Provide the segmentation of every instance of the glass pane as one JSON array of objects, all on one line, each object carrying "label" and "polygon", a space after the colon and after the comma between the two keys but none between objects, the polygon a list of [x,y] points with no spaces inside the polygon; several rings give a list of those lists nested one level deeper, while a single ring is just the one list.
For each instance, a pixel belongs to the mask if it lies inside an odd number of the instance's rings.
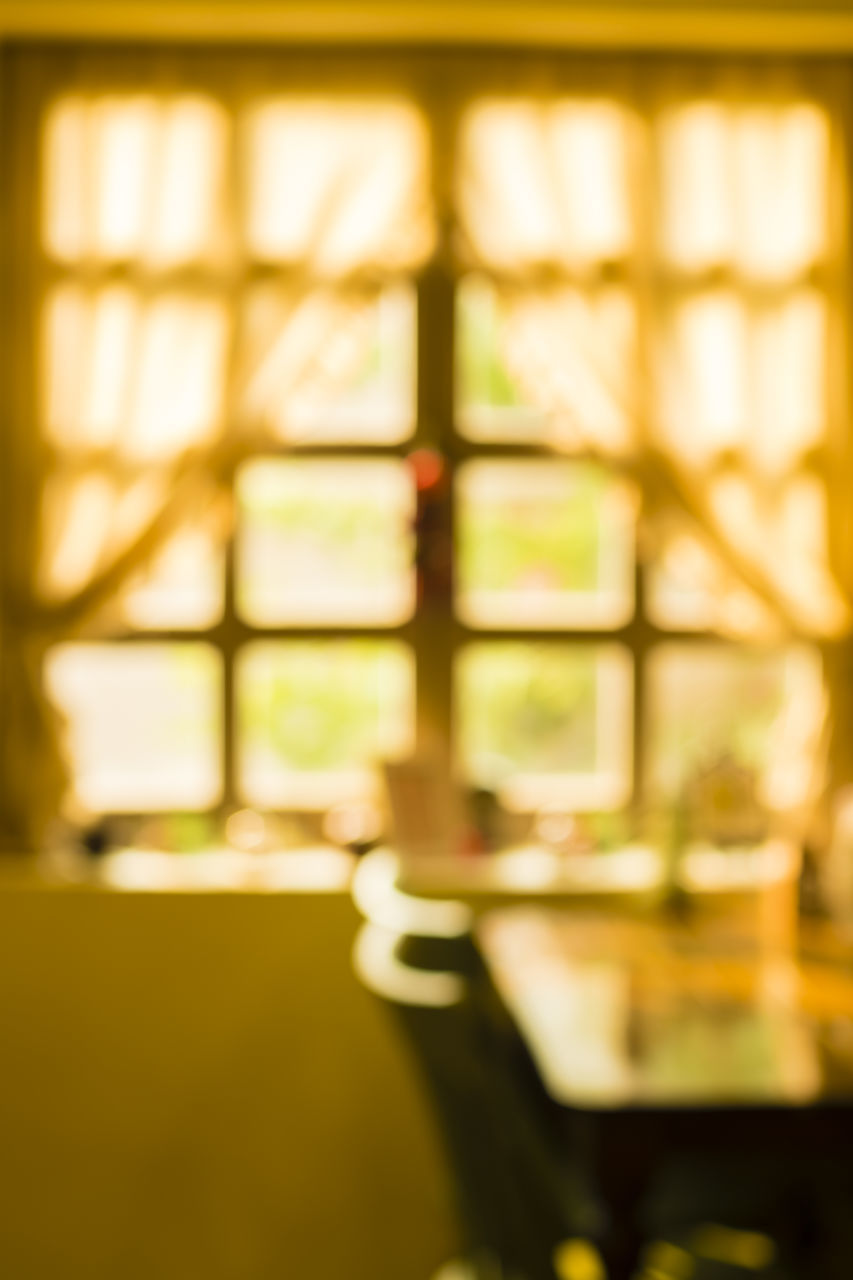
[{"label": "glass pane", "polygon": [[166,498],[165,481],[161,475],[147,472],[125,481],[114,469],[100,467],[89,470],[55,470],[47,476],[42,491],[38,577],[39,592],[52,599],[66,598],[80,590],[132,545],[154,518]]},{"label": "glass pane", "polygon": [[54,290],[45,309],[43,408],[48,436],[68,450],[111,450],[129,460],[146,461],[168,458],[210,437],[222,412],[229,321],[224,306],[210,298],[168,292],[147,302],[132,289],[116,285],[93,293],[72,285]]},{"label": "glass pane", "polygon": [[240,521],[238,541],[237,599],[241,615],[256,624],[317,624],[394,625],[410,617],[414,606],[413,536],[414,496],[410,473],[405,463],[394,460],[288,461],[265,460],[243,466],[238,481]]},{"label": "glass pane", "polygon": [[667,336],[670,341],[660,366],[661,412],[670,446],[692,464],[702,465],[724,450],[742,448],[746,443],[749,415],[748,318],[743,303],[733,291],[718,290],[697,295],[677,309]]},{"label": "glass pane", "polygon": [[825,425],[827,340],[826,302],[811,289],[794,292],[782,302],[749,310],[733,290],[716,290],[698,293],[675,310],[660,368],[661,412],[671,446],[690,463],[701,465],[729,450],[743,451],[753,466],[774,476],[796,464],[803,454],[821,440]]},{"label": "glass pane", "polygon": [[[797,473],[785,483],[777,483],[772,490],[750,480],[746,473],[731,468],[706,485],[714,520],[727,542],[771,584],[787,616],[807,634],[841,635],[846,629],[849,611],[834,571],[828,540],[829,530],[826,488],[813,474]],[[768,633],[768,613],[735,578],[734,572],[724,572],[715,555],[697,555],[695,549],[675,533],[672,547],[665,549],[657,573],[655,608],[663,607],[664,625],[680,625],[679,613],[687,625],[723,626],[742,635]]]},{"label": "glass pane", "polygon": [[545,439],[548,421],[545,412],[528,401],[523,389],[507,367],[503,339],[503,319],[497,294],[486,281],[476,277],[469,277],[461,282],[457,291],[457,382],[456,393],[460,431],[471,439],[519,441]]},{"label": "glass pane", "polygon": [[201,628],[215,624],[222,614],[224,558],[208,528],[183,528],[169,540],[147,569],[129,581],[118,602],[118,612],[126,623],[137,628]]},{"label": "glass pane", "polygon": [[626,801],[630,792],[631,746],[631,660],[622,647],[498,641],[472,644],[465,649],[457,662],[458,756],[467,782],[496,791],[508,807],[526,811],[557,804],[571,811],[616,808]]},{"label": "glass pane", "polygon": [[647,569],[647,605],[650,617],[658,626],[687,630],[718,630],[724,634],[744,636],[761,636],[773,631],[774,621],[766,606],[730,572],[715,553],[685,527],[672,529],[665,537],[656,559]]},{"label": "glass pane", "polygon": [[457,398],[459,429],[472,440],[543,441],[567,451],[623,451],[631,442],[635,377],[635,307],[628,292],[616,286],[584,291],[566,286],[533,292],[500,292],[486,281],[470,277],[461,283],[457,296]]},{"label": "glass pane", "polygon": [[282,440],[293,444],[347,442],[378,444],[401,442],[413,433],[415,417],[415,302],[412,290],[401,285],[370,297],[321,289],[295,294],[267,285],[253,290],[246,309],[240,382],[242,411],[249,420],[267,427]]},{"label": "glass pane", "polygon": [[576,269],[620,259],[629,251],[632,235],[628,167],[630,119],[619,102],[601,98],[551,101],[485,101],[473,107],[464,118],[459,176],[459,204],[467,239],[477,259],[490,266],[517,271],[547,263]]},{"label": "glass pane", "polygon": [[828,211],[829,123],[825,110],[810,102],[738,107],[702,100],[677,107],[662,116],[662,223],[665,248],[672,260],[684,268],[699,271],[730,262],[749,274],[766,277],[794,276],[812,264],[824,249]]},{"label": "glass pane", "polygon": [[751,355],[754,373],[754,427],[749,444],[751,461],[764,472],[777,474],[795,465],[806,451],[821,442],[826,424],[828,330],[826,300],[813,290],[799,290],[790,294],[783,302],[766,308],[757,316],[753,329]]},{"label": "glass pane", "polygon": [[759,804],[782,807],[795,806],[806,798],[818,760],[824,705],[819,657],[814,651],[802,648],[769,652],[696,642],[690,645],[667,644],[655,651],[650,662],[650,738],[651,780],[656,792],[674,803],[691,805],[698,797],[717,809],[713,817],[720,825],[729,813],[733,829],[740,819],[754,823],[753,807]]},{"label": "glass pane", "polygon": [[338,277],[369,264],[400,268],[415,265],[429,252],[432,229],[428,209],[428,147],[426,130],[419,114],[409,103],[338,99],[272,100],[253,109],[247,120],[247,237],[250,253],[271,261],[309,263],[318,274]]},{"label": "glass pane", "polygon": [[412,750],[414,729],[414,664],[408,647],[396,642],[356,640],[307,643],[269,641],[250,644],[241,654],[238,667],[239,771],[242,794],[248,802],[272,808],[321,809],[342,801],[375,797],[379,783],[375,766],[383,760],[400,758]]},{"label": "glass pane", "polygon": [[629,490],[594,465],[516,460],[466,464],[457,479],[457,562],[458,610],[466,622],[479,626],[565,627],[570,626],[618,626],[629,619],[633,603],[633,504]]},{"label": "glass pane", "polygon": [[143,259],[159,266],[172,266],[211,255],[221,238],[225,205],[225,162],[227,123],[224,111],[210,98],[184,95],[175,98],[130,95],[93,98],[63,97],[53,106],[45,122],[43,149],[44,185],[43,232],[46,249],[60,260],[74,261],[89,257],[105,259]]},{"label": "glass pane", "polygon": [[219,800],[221,785],[220,660],[214,649],[202,644],[128,643],[124,644],[67,643],[53,647],[48,656],[45,675],[48,691],[66,719],[75,790],[81,802],[93,812],[109,812],[207,808]]}]

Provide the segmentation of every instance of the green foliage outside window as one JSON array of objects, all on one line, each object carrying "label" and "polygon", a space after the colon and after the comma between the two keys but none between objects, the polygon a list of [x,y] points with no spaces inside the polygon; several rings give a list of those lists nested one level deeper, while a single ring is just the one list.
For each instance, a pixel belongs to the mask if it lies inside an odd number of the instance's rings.
[{"label": "green foliage outside window", "polygon": [[514,772],[586,774],[596,768],[596,706],[597,666],[594,651],[573,647],[498,642],[471,646],[460,663],[459,685],[462,750],[471,774],[481,785],[496,786]]}]

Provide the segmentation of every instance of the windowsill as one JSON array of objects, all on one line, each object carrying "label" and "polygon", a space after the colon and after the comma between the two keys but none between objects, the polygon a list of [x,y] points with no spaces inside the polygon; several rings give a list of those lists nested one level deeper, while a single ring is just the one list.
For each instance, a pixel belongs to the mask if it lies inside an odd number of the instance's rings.
[{"label": "windowsill", "polygon": [[[667,884],[667,869],[662,854],[650,846],[637,844],[606,853],[566,854],[529,844],[494,855],[452,856],[440,854],[400,860],[399,889],[411,894],[502,895],[630,896],[660,893]],[[683,892],[704,895],[725,895],[755,892],[797,877],[801,865],[797,847],[780,840],[769,840],[759,845],[724,849],[697,843],[688,847],[678,864],[677,885]]]},{"label": "windowsill", "polygon": [[[348,893],[357,860],[353,855],[330,844],[255,854],[222,847],[191,854],[176,854],[150,848],[129,848],[112,852],[95,861],[67,853],[33,858],[0,858],[0,891],[37,890],[80,890],[143,893],[246,893],[253,894]],[[410,895],[472,897],[531,896],[603,897],[656,895],[666,886],[665,860],[649,845],[631,845],[608,853],[562,854],[538,845],[525,845],[491,855],[427,855],[397,860],[399,890]],[[678,873],[680,889],[705,896],[751,893],[795,877],[800,867],[797,849],[779,840],[763,844],[741,849],[722,849],[696,844],[686,851]]]},{"label": "windowsill", "polygon": [[130,848],[109,853],[96,861],[68,853],[32,858],[0,858],[0,891],[88,891],[97,892],[207,894],[227,893],[250,894],[323,894],[348,893],[355,862],[354,856],[330,845],[255,854],[224,848],[189,854],[175,854],[153,849]]}]

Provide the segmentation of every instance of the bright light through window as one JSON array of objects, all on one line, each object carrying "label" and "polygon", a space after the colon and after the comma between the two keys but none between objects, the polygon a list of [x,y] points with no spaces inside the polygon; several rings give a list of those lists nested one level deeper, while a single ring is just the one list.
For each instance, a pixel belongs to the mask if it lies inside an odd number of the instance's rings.
[{"label": "bright light through window", "polygon": [[849,613],[834,575],[833,449],[843,396],[831,356],[845,341],[839,314],[835,121],[818,92],[757,74],[747,94],[711,67],[702,92],[639,65],[628,79],[592,63],[574,88],[477,98],[468,63],[439,117],[399,92],[337,94],[268,78],[268,92],[234,93],[188,51],[186,87],[160,90],[136,67],[125,91],[79,80],[44,96],[35,267],[44,283],[35,336],[41,461],[37,580],[40,606],[64,618],[45,668],[46,688],[65,716],[77,798],[91,814],[175,811],[216,823],[243,806],[300,813],[311,832],[355,829],[322,813],[377,802],[382,766],[424,748],[438,725],[461,784],[520,814],[638,812],[649,797],[679,804],[721,760],[750,777],[756,803],[768,810],[805,778],[825,702],[814,648],[781,644],[780,631],[840,635]]}]

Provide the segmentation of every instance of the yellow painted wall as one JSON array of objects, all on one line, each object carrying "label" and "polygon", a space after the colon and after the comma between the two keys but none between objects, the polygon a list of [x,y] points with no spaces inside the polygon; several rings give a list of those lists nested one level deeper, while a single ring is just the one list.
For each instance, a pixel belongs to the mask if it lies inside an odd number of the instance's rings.
[{"label": "yellow painted wall", "polygon": [[112,893],[0,891],[0,1275],[11,1280],[377,1280],[424,1280],[452,1248],[452,1230],[432,1127],[388,1013],[357,986],[348,961],[357,918],[346,895],[125,895]]}]

